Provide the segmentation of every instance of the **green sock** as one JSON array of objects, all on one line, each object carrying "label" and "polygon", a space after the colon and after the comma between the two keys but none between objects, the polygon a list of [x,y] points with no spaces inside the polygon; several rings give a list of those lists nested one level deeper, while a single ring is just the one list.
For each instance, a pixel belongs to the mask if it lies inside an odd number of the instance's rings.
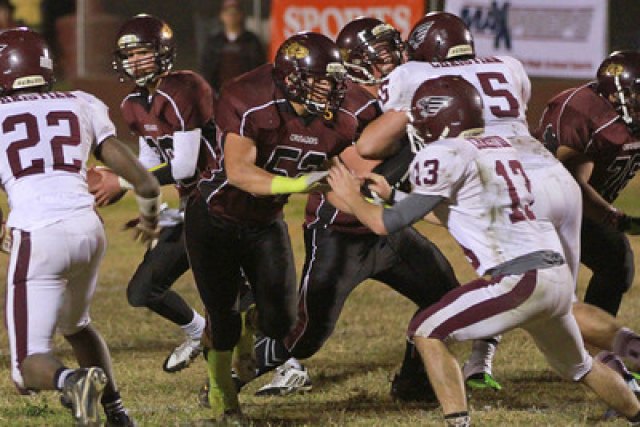
[{"label": "green sock", "polygon": [[207,355],[207,364],[210,383],[209,396],[209,401],[215,416],[223,415],[225,411],[234,410],[239,410],[239,404],[236,389],[231,374],[231,367],[232,351],[218,351],[210,349]]}]

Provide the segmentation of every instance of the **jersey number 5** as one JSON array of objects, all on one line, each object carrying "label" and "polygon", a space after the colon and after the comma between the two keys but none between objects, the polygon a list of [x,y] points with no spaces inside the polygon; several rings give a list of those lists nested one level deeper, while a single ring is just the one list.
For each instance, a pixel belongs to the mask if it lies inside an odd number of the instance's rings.
[{"label": "jersey number 5", "polygon": [[[6,151],[8,162],[14,177],[19,178],[26,176],[45,172],[45,160],[41,158],[35,158],[27,165],[23,165],[19,151],[37,146],[41,141],[38,120],[33,114],[24,113],[6,117],[2,123],[2,131],[4,135],[16,131],[20,125],[25,129],[26,137],[9,143]],[[70,159],[68,163],[64,157],[64,146],[78,146],[81,142],[79,123],[75,114],[69,111],[51,111],[45,117],[47,127],[59,126],[63,121],[68,123],[69,135],[56,135],[48,141],[51,148],[53,163],[52,169],[78,173],[82,166],[82,159]]]},{"label": "jersey number 5", "polygon": [[494,87],[494,82],[501,84],[507,84],[508,82],[504,74],[497,72],[485,72],[476,74],[484,93],[487,97],[494,98],[504,98],[508,105],[508,109],[501,108],[500,106],[494,105],[490,106],[490,110],[493,115],[499,118],[504,117],[518,117],[519,113],[519,103],[515,96],[508,89],[499,89]]}]

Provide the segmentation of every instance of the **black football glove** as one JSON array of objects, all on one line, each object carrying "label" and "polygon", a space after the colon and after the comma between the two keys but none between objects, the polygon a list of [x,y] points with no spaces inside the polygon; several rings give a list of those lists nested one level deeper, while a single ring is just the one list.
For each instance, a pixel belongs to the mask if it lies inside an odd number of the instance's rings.
[{"label": "black football glove", "polygon": [[630,216],[625,214],[625,215],[618,219],[618,227],[617,225],[618,230],[630,235],[640,235],[640,217]]}]

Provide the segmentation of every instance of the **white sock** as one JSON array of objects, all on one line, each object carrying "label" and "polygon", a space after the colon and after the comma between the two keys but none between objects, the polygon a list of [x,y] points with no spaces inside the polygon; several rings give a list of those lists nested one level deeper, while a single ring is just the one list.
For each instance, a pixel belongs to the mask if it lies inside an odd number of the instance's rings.
[{"label": "white sock", "polygon": [[464,377],[467,378],[475,374],[483,373],[492,374],[492,362],[498,343],[502,336],[500,336],[490,339],[478,339],[473,341],[472,350],[471,354],[468,359],[463,368]]},{"label": "white sock", "polygon": [[298,370],[302,370],[303,368],[301,363],[297,359],[292,357],[293,358],[289,358],[285,363],[294,368]]},{"label": "white sock", "polygon": [[64,387],[65,381],[68,376],[74,372],[74,370],[72,369],[63,369],[58,376],[57,380],[56,387],[58,390],[62,390]]},{"label": "white sock", "polygon": [[186,335],[195,340],[200,340],[202,336],[205,326],[205,318],[198,313],[194,309],[194,316],[191,322],[185,325],[181,325],[182,329]]}]

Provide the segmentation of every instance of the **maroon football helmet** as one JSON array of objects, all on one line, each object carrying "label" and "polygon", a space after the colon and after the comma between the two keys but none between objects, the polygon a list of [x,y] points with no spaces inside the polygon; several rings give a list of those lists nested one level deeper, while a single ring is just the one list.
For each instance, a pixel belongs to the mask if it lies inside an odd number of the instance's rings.
[{"label": "maroon football helmet", "polygon": [[597,72],[597,91],[614,105],[625,123],[629,126],[633,125],[635,127],[640,126],[640,52],[626,50],[611,53],[600,65]]},{"label": "maroon football helmet", "polygon": [[403,61],[404,44],[397,29],[376,18],[358,17],[343,27],[337,37],[336,42],[339,48],[350,79],[357,83],[368,85],[380,84],[383,78]]},{"label": "maroon football helmet", "polygon": [[[121,76],[121,81],[125,78],[134,80],[138,86],[143,86],[158,76],[172,69],[175,56],[175,46],[172,29],[167,23],[153,16],[145,14],[139,14],[130,19],[123,24],[118,32],[116,42],[117,48],[114,53],[113,67]],[[153,53],[148,59],[136,60],[134,64],[130,59],[129,53],[137,49],[148,49]],[[149,71],[143,74],[138,75],[135,70],[148,67]]]},{"label": "maroon football helmet", "polygon": [[310,32],[303,32],[292,36],[283,42],[277,51],[274,63],[273,74],[275,83],[282,88],[287,98],[291,101],[303,104],[308,111],[313,114],[324,114],[327,119],[331,119],[342,101],[346,90],[346,69],[343,64],[339,50],[335,43],[322,34]]},{"label": "maroon football helmet", "polygon": [[473,37],[463,20],[456,15],[445,12],[430,12],[418,21],[410,32],[407,43],[408,55],[410,60],[428,62],[440,62],[455,59],[474,58],[475,54]]},{"label": "maroon football helmet", "polygon": [[442,76],[424,81],[417,89],[412,99],[407,130],[414,151],[419,151],[425,144],[439,139],[451,137],[466,137],[479,134],[484,126],[482,97],[473,85],[460,76]]},{"label": "maroon football helmet", "polygon": [[40,90],[49,90],[54,82],[53,63],[48,46],[42,36],[27,27],[7,29],[0,33],[0,95],[8,95],[16,91],[29,88],[40,88]]}]

